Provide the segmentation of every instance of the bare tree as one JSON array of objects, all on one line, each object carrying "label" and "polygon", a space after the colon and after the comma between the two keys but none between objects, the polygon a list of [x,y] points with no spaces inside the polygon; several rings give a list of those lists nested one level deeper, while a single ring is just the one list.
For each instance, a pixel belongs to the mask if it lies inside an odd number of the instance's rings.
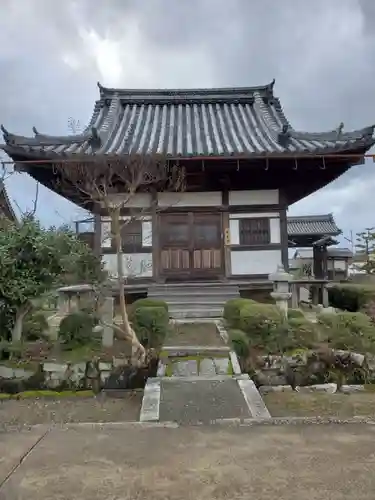
[{"label": "bare tree", "polygon": [[[108,215],[111,223],[111,235],[115,246],[117,269],[117,278],[122,326],[112,324],[116,338],[131,341],[133,356],[143,363],[146,354],[145,349],[138,339],[129,321],[126,305],[124,285],[126,280],[122,245],[122,232],[125,226],[135,219],[138,220],[156,211],[157,207],[155,201],[148,207],[131,207],[131,202],[137,193],[152,193],[163,191],[180,191],[184,189],[184,177],[183,170],[171,164],[162,157],[158,156],[137,156],[111,157],[97,156],[81,161],[67,161],[63,163],[56,164],[55,169],[58,187],[63,192],[71,192],[73,196],[81,198],[86,209],[95,212],[104,209]],[[128,209],[125,221],[121,216],[124,208]]]}]

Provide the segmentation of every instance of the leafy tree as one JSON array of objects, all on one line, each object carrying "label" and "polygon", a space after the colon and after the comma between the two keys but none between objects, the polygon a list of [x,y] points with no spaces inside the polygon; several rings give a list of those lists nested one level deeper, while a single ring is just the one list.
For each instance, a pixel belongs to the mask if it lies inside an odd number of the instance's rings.
[{"label": "leafy tree", "polygon": [[24,217],[19,223],[2,220],[0,230],[0,322],[3,318],[12,323],[12,341],[21,341],[23,320],[26,314],[31,310],[34,301],[40,298],[54,287],[69,284],[87,282],[94,283],[101,280],[103,275],[101,264],[99,260],[84,243],[76,238],[74,234],[65,227],[44,229],[31,215]]},{"label": "leafy tree", "polygon": [[361,266],[361,269],[365,270],[367,273],[372,274],[375,272],[375,228],[366,228],[365,230],[356,234],[356,242],[355,247],[357,254],[358,254],[364,257],[364,265]]}]

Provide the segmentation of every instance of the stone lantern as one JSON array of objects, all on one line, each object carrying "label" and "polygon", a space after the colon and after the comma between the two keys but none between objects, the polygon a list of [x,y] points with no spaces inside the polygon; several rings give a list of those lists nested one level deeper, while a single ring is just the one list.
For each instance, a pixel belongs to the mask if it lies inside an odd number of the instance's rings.
[{"label": "stone lantern", "polygon": [[293,276],[286,272],[283,266],[279,265],[277,268],[276,272],[270,274],[268,278],[273,282],[273,291],[271,292],[271,296],[276,302],[277,307],[279,308],[285,318],[287,318],[288,308],[288,300],[291,298],[292,294],[290,291],[290,283],[293,279]]}]

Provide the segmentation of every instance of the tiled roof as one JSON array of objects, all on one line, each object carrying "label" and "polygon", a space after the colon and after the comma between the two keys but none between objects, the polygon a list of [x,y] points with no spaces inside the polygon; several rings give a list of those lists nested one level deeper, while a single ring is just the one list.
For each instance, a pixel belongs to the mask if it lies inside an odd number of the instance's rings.
[{"label": "tiled roof", "polygon": [[337,226],[331,213],[326,215],[295,216],[287,217],[287,228],[289,237],[307,235],[337,236],[342,232]]},{"label": "tiled roof", "polygon": [[44,156],[56,154],[77,154],[88,153],[120,155],[129,154],[161,154],[176,158],[181,157],[247,157],[277,154],[310,153],[333,153],[371,147],[375,142],[373,126],[350,132],[344,132],[342,123],[337,129],[323,133],[300,132],[293,129],[284,114],[279,99],[273,95],[274,82],[268,85],[256,87],[203,89],[157,90],[130,90],[105,88],[99,85],[100,97],[96,102],[90,123],[82,134],[58,137],[40,133],[34,128],[34,138],[15,135],[2,128],[5,142],[4,150],[10,154],[23,150],[32,153],[43,152]]},{"label": "tiled roof", "polygon": [[18,219],[17,218],[14,211],[8,196],[6,190],[4,183],[0,180],[0,215],[4,215],[7,218],[14,221]]}]

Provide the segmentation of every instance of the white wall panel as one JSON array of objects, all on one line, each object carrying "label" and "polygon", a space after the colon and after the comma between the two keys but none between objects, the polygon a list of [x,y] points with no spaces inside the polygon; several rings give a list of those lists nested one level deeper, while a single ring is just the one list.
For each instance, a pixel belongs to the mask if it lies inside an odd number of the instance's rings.
[{"label": "white wall panel", "polygon": [[231,263],[231,271],[232,275],[256,275],[269,274],[274,272],[281,263],[282,259],[281,250],[254,250],[242,251],[233,249],[230,251]]},{"label": "white wall panel", "polygon": [[244,191],[229,191],[229,205],[275,205],[279,203],[279,190],[248,190]]},{"label": "white wall panel", "polygon": [[[124,274],[126,278],[152,277],[153,270],[152,259],[152,253],[138,253],[136,254],[123,254],[124,270]],[[103,254],[102,259],[105,270],[109,273],[111,277],[116,278],[118,274],[117,269],[117,258],[116,254]]]},{"label": "white wall panel", "polygon": [[158,194],[158,205],[161,207],[166,207],[170,208],[177,207],[197,207],[222,206],[222,192],[199,192],[195,193],[185,192],[163,192]]}]

